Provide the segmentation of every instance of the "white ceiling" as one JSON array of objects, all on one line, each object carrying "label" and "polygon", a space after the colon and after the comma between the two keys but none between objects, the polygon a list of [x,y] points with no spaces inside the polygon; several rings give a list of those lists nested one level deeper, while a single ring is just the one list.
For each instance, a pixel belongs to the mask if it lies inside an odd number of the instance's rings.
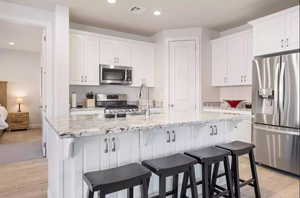
[{"label": "white ceiling", "polygon": [[[41,48],[42,32],[42,28],[33,26],[32,25],[22,24],[12,23],[7,21],[1,20],[0,21],[0,48],[7,49],[18,50],[36,52],[40,52]],[[13,42],[16,44],[13,46],[9,45],[9,42]]]},{"label": "white ceiling", "polygon": [[[247,21],[299,4],[299,0],[117,0],[117,4],[113,5],[108,4],[106,0],[18,0],[8,0],[6,1],[20,2],[34,6],[50,9],[52,2],[59,2],[70,6],[70,13],[71,21],[73,22],[105,28],[148,36],[164,29],[182,28],[203,26],[220,31],[247,23]],[[132,6],[141,6],[147,9],[142,15],[135,15],[127,11]],[[162,10],[162,15],[157,17],[152,14],[155,9]]]}]

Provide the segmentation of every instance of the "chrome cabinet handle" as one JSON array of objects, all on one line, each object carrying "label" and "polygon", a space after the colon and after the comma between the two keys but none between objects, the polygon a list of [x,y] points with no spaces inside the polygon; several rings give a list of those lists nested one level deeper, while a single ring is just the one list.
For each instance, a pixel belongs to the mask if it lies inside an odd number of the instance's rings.
[{"label": "chrome cabinet handle", "polygon": [[83,82],[83,76],[81,76],[81,82]]},{"label": "chrome cabinet handle", "polygon": [[289,39],[287,37],[286,42],[286,47],[289,47]]},{"label": "chrome cabinet handle", "polygon": [[165,132],[168,134],[167,144],[168,143],[172,142],[171,141],[170,131]]},{"label": "chrome cabinet handle", "polygon": [[173,137],[172,142],[175,142],[176,140],[176,134],[174,130],[171,132],[173,133]]},{"label": "chrome cabinet handle", "polygon": [[114,138],[113,136],[112,141],[112,152],[115,152],[116,150],[116,149],[115,136]]},{"label": "chrome cabinet handle", "polygon": [[214,127],[212,126],[210,126],[211,130],[210,134],[208,135],[213,136],[214,134]]},{"label": "chrome cabinet handle", "polygon": [[108,138],[105,138],[104,141],[106,145],[105,148],[104,153],[108,153]]},{"label": "chrome cabinet handle", "polygon": [[243,77],[245,76],[241,76],[241,84],[243,81]]},{"label": "chrome cabinet handle", "polygon": [[285,40],[281,39],[281,48],[284,48],[284,41]]},{"label": "chrome cabinet handle", "polygon": [[216,125],[214,125],[214,130],[215,128],[214,133],[214,135],[217,135],[218,133],[218,129]]},{"label": "chrome cabinet handle", "polygon": [[85,76],[85,82],[87,82],[87,76]]}]

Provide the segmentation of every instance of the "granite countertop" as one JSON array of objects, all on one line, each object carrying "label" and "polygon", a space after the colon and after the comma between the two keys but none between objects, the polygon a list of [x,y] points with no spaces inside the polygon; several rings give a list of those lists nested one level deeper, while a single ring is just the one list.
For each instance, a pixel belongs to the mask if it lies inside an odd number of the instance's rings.
[{"label": "granite countertop", "polygon": [[100,116],[94,115],[71,115],[67,117],[47,118],[50,125],[56,132],[61,138],[69,138],[71,137],[76,138],[86,136],[98,135],[112,133],[116,133],[151,129],[156,127],[160,128],[169,127],[189,125],[205,125],[205,124],[228,120],[235,121],[239,121],[245,119],[242,115],[234,115],[219,113],[212,113],[204,112],[197,115],[181,115],[171,116],[167,114],[153,114],[148,118],[144,115],[138,115],[130,116],[130,115],[125,118],[113,119],[106,119]]}]

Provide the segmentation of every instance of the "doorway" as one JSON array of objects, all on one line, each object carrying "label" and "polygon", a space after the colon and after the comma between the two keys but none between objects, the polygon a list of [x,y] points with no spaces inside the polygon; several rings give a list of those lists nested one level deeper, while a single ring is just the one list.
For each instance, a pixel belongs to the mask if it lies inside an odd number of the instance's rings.
[{"label": "doorway", "polygon": [[185,115],[197,113],[197,98],[198,94],[197,77],[198,79],[197,70],[197,44],[196,40],[180,40],[178,41],[170,41],[169,44],[169,109],[170,115],[182,115],[183,112]]},{"label": "doorway", "polygon": [[4,164],[41,158],[44,156],[43,147],[43,115],[44,91],[44,84],[45,41],[44,30],[42,27],[33,25],[8,21],[0,19],[0,81],[2,84],[1,97],[3,102],[0,107],[0,164]]}]

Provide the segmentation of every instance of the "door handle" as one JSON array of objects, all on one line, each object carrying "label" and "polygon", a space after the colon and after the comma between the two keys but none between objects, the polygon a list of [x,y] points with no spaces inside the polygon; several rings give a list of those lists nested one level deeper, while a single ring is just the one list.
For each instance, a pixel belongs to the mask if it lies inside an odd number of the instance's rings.
[{"label": "door handle", "polygon": [[171,132],[173,133],[173,137],[172,142],[175,142],[176,140],[176,134],[174,130]]},{"label": "door handle", "polygon": [[112,141],[112,152],[115,152],[116,150],[116,149],[115,136],[114,138],[113,136]]},{"label": "door handle", "polygon": [[210,126],[211,130],[210,134],[208,135],[213,136],[214,134],[214,127],[212,126]]},{"label": "door handle", "polygon": [[241,76],[241,84],[243,81],[243,76]]},{"label": "door handle", "polygon": [[216,135],[218,134],[218,129],[216,125],[214,125],[214,130],[215,128],[214,135]]},{"label": "door handle", "polygon": [[106,145],[105,148],[104,153],[108,153],[108,138],[105,138],[104,141]]},{"label": "door handle", "polygon": [[289,47],[289,39],[287,37],[286,42],[286,47]]},{"label": "door handle", "polygon": [[165,132],[168,134],[167,144],[168,143],[172,142],[171,141],[170,131]]},{"label": "door handle", "polygon": [[281,39],[281,48],[284,48],[284,41],[285,40]]}]

